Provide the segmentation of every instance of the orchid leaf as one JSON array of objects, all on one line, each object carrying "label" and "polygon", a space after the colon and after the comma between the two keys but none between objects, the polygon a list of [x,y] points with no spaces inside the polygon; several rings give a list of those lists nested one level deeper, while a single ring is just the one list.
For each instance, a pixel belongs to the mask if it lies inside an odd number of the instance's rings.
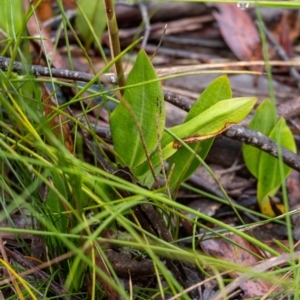
[{"label": "orchid leaf", "polygon": [[101,40],[101,37],[106,25],[105,8],[104,1],[100,0],[96,0],[92,1],[88,0],[77,0],[77,9],[75,21],[77,27],[82,37],[85,41],[88,48],[92,42],[96,39]]},{"label": "orchid leaf", "polygon": [[[280,169],[280,161],[269,154],[261,151],[258,170],[257,196],[258,202],[262,212],[263,213],[270,216],[275,216],[273,210],[269,210],[266,208],[271,208],[270,204],[267,203],[271,201],[270,200],[276,193],[281,185],[283,179],[287,177],[291,170],[291,168],[283,164],[283,174],[281,174]],[[293,135],[283,118],[280,118],[278,122],[271,132],[269,136],[273,140],[277,141],[278,145],[286,148],[295,153],[296,149],[294,140]]]},{"label": "orchid leaf", "polygon": [[[232,125],[238,123],[244,119],[249,113],[255,104],[257,99],[252,97],[243,97],[239,98],[234,98],[226,100],[220,101],[213,105],[209,108],[197,116],[187,122],[180,125],[174,127],[170,129],[172,133],[179,137],[183,139],[189,137],[194,136],[204,140],[211,137],[221,133]],[[170,143],[174,143],[174,138],[170,135],[168,133],[164,133],[162,140],[162,148],[163,148]]]},{"label": "orchid leaf", "polygon": [[[258,131],[267,136],[269,136],[277,121],[275,105],[269,100],[264,100],[258,107],[248,127],[250,129]],[[260,157],[263,152],[259,149],[249,145],[243,144],[242,148],[244,160],[246,165],[248,169],[254,177],[258,178],[258,172]]]},{"label": "orchid leaf", "polygon": [[[134,168],[146,160],[147,155],[151,155],[157,147],[163,134],[165,119],[164,97],[161,85],[158,81],[149,83],[146,82],[157,79],[155,71],[151,63],[144,50],[141,50],[138,55],[134,66],[128,76],[126,83],[126,88],[122,99],[116,108],[111,114],[110,121],[114,149],[118,156],[117,161],[119,164]],[[145,83],[131,88],[130,86],[141,83]]]},{"label": "orchid leaf", "polygon": [[24,22],[23,1],[21,0],[2,0],[1,3],[1,9],[0,28],[6,33],[8,37],[14,37],[19,33],[22,28],[23,22]]},{"label": "orchid leaf", "polygon": [[[257,178],[257,200],[262,212],[263,213],[270,216],[274,216],[275,214],[270,201],[277,192],[281,185],[282,181],[290,172],[290,168],[284,164],[283,169],[283,174],[281,174],[280,167],[280,161],[269,154],[262,151],[252,146],[247,145],[243,145],[243,153],[245,164],[253,176]],[[270,100],[266,100],[261,103],[249,125],[249,128],[260,132],[277,142],[278,146],[282,146],[294,152],[296,151],[294,139],[292,134],[284,119],[282,117],[278,122],[276,119],[276,111],[275,107]],[[282,205],[277,205],[276,203],[277,210],[283,212]]]},{"label": "orchid leaf", "polygon": [[[190,137],[194,140],[205,140],[221,133],[233,124],[236,124],[243,120],[250,112],[256,102],[256,98],[251,97],[249,98],[245,97],[243,98],[235,98],[219,101],[197,116],[186,122],[170,129],[171,132],[177,137],[181,139],[186,139],[186,142]],[[161,145],[162,153],[155,152],[151,157],[152,166],[156,166],[160,163],[161,159],[165,160],[178,151],[179,147],[177,140],[165,131],[162,138]],[[145,176],[148,177],[145,173],[147,169],[147,160],[133,171],[137,177],[144,182]]]},{"label": "orchid leaf", "polygon": [[[185,120],[187,122],[200,114],[211,106],[219,101],[229,99],[232,97],[230,83],[227,76],[221,76],[214,80],[204,91],[194,104],[190,110]],[[169,184],[171,188],[179,187],[180,183],[184,181],[190,177],[200,165],[200,161],[197,159],[195,159],[195,155],[193,154],[185,148],[181,147],[169,160],[169,170],[172,170],[172,175]],[[213,137],[206,140],[192,144],[191,148],[204,160],[215,138]]]}]

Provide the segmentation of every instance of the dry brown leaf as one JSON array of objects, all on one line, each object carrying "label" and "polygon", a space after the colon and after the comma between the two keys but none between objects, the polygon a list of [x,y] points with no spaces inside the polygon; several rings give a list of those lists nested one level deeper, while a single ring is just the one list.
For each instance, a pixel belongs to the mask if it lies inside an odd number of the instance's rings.
[{"label": "dry brown leaf", "polygon": [[273,34],[279,42],[289,56],[292,55],[292,46],[295,41],[299,38],[300,34],[300,12],[295,10],[295,11],[290,10],[292,11],[283,11],[281,15],[276,24],[272,26],[272,32]]},{"label": "dry brown leaf", "polygon": [[[33,14],[27,22],[27,29],[30,36],[35,37],[34,44],[38,46],[38,52],[42,51],[46,59],[50,62],[53,67],[63,69],[67,69],[68,66],[65,64],[61,56],[55,48],[51,40],[50,34],[48,32],[44,27],[36,23],[40,21],[37,20]],[[24,0],[24,10],[25,12],[32,9],[33,5],[30,4],[28,0]],[[43,39],[43,44],[42,42]]]},{"label": "dry brown leaf", "polygon": [[75,0],[63,0],[63,4],[66,9],[76,9],[77,6]]},{"label": "dry brown leaf", "polygon": [[[224,239],[214,239],[206,240],[201,242],[201,247],[206,254],[211,256],[212,255],[220,259],[231,262],[241,266],[252,266],[258,263],[261,260],[256,256],[261,256],[261,254],[257,247],[256,247],[246,240],[234,234],[231,234],[227,236],[231,241],[236,243],[239,247],[236,246],[232,243]],[[240,288],[243,290],[246,297],[254,297],[261,296],[265,294],[269,291],[272,286],[272,284],[268,282],[261,279],[249,279],[241,284]],[[238,271],[230,272],[230,277],[235,278],[240,275]]]},{"label": "dry brown leaf", "polygon": [[53,4],[54,0],[43,0],[41,1],[37,0],[33,0],[33,4],[36,5],[37,5],[38,2],[40,2],[36,9],[36,13],[38,18],[43,22],[53,17],[52,2]]},{"label": "dry brown leaf", "polygon": [[[234,4],[216,4],[218,11],[214,11],[213,14],[218,23],[220,31],[224,39],[228,46],[235,55],[239,59],[243,61],[263,60],[262,50],[259,33],[257,28],[247,12],[240,9]],[[261,71],[261,67],[252,67],[253,70]]]}]

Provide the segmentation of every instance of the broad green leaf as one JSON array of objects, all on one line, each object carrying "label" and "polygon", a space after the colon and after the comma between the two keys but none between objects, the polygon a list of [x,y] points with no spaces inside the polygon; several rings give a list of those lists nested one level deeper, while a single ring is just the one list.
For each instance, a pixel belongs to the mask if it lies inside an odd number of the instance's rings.
[{"label": "broad green leaf", "polygon": [[209,85],[203,92],[199,98],[194,104],[191,108],[185,120],[185,122],[190,120],[195,117],[221,100],[231,99],[232,95],[229,79],[226,75],[224,75],[217,78],[209,84]]},{"label": "broad green leaf", "polygon": [[[252,109],[256,101],[256,98],[248,98],[236,98],[220,101],[215,104],[197,116],[187,122],[169,129],[170,131],[178,137],[182,139],[195,136],[204,140],[210,138],[219,134],[228,128],[228,127],[241,121],[247,116]],[[167,159],[177,151],[177,147],[174,147],[176,142],[174,138],[169,133],[165,132],[162,139],[161,144],[162,154],[155,152],[151,157],[152,166],[157,166],[160,162],[160,158],[162,155],[163,160]],[[147,162],[145,162],[134,170],[135,175],[139,177],[139,180],[143,180],[143,177],[149,175],[144,173],[147,172]]]},{"label": "broad green leaf", "polygon": [[[159,141],[163,134],[165,118],[165,113],[164,100],[161,84],[158,82],[146,83],[157,78],[155,71],[151,63],[144,50],[141,50],[138,55],[134,66],[128,76],[126,83],[126,87],[123,98],[111,115],[110,122],[113,142],[115,151],[118,155],[117,162],[130,168],[134,168],[146,160],[146,150],[149,156],[157,147]],[[145,84],[131,88],[130,85],[144,82]]]},{"label": "broad green leaf", "polygon": [[[230,125],[236,124],[243,120],[249,113],[252,109],[257,99],[252,97],[243,97],[239,98],[234,98],[220,101],[215,104],[197,116],[187,122],[180,125],[174,127],[170,129],[176,136],[183,139],[187,137],[196,136],[200,137],[204,139],[209,138],[218,134],[222,132],[227,129]],[[174,138],[170,135],[168,133],[164,133],[162,140],[162,148],[163,148],[170,143],[174,142]]]},{"label": "broad green leaf", "polygon": [[1,9],[0,28],[10,37],[16,36],[22,28],[23,20],[24,22],[23,4],[23,0],[1,0]]},{"label": "broad green leaf", "polygon": [[[282,178],[280,172],[280,164],[279,160],[264,152],[258,149],[248,145],[243,145],[243,154],[246,165],[251,173],[258,179],[257,188],[257,197],[262,213],[270,216],[274,216],[274,212],[271,205],[270,200],[277,192],[282,182]],[[284,119],[280,119],[277,123],[276,118],[276,110],[273,104],[269,100],[265,100],[258,108],[252,120],[249,125],[249,128],[259,131],[272,139],[279,142],[278,144],[292,151],[295,151],[295,144],[292,133],[286,124]],[[283,168],[283,176],[286,177],[290,171],[290,168],[284,165]],[[277,208],[282,211],[282,207],[280,205],[276,205]]]},{"label": "broad green leaf", "polygon": [[[258,131],[267,136],[268,136],[276,124],[277,120],[276,114],[276,110],[274,104],[269,100],[265,100],[258,107],[254,116],[249,124],[248,128]],[[254,177],[258,178],[258,172],[260,157],[263,152],[255,147],[249,145],[243,144],[242,148],[244,160],[246,165],[248,169]]]},{"label": "broad green leaf", "polygon": [[79,0],[75,3],[77,3],[77,12],[75,20],[76,27],[77,27],[82,37],[85,41],[88,48],[95,38],[100,40],[103,32],[106,26],[106,15],[104,1],[102,0],[92,0],[94,1],[86,0]]},{"label": "broad green leaf", "polygon": [[[204,91],[198,99],[194,104],[190,110],[184,122],[186,122],[198,116],[202,112],[219,101],[229,99],[232,97],[230,83],[227,76],[221,76],[213,81]],[[171,171],[171,166],[175,165],[172,170],[172,175],[171,179],[169,183],[171,188],[179,185],[193,174],[200,164],[199,160],[195,159],[193,154],[183,147],[181,147],[169,160],[170,169]],[[215,138],[210,138],[208,139],[191,145],[191,147],[201,158],[205,158]]]},{"label": "broad green leaf", "polygon": [[[268,197],[274,196],[280,186],[282,182],[282,178],[280,172],[280,161],[269,154],[264,152],[262,152],[260,157],[258,169],[258,173],[257,196],[260,207],[265,207],[268,200]],[[278,141],[278,145],[282,146],[294,152],[296,151],[296,148],[293,136],[289,128],[286,124],[285,120],[282,117],[271,132],[269,136],[272,140]],[[289,173],[291,169],[285,165],[283,167],[284,172],[283,176],[286,177]],[[272,215],[272,211],[265,214]]]}]

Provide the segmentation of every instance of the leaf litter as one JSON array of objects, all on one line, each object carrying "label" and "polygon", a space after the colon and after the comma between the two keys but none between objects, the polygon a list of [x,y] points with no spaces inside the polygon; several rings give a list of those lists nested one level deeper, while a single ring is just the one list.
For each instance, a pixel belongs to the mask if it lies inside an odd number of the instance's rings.
[{"label": "leaf litter", "polygon": [[[154,60],[155,67],[169,69],[174,66],[183,67],[189,66],[191,72],[200,64],[222,63],[224,71],[228,70],[227,63],[237,59],[248,62],[263,60],[262,49],[257,27],[253,18],[253,9],[241,10],[235,5],[216,4],[207,6],[200,3],[146,3],[147,14],[152,16],[149,38],[144,50],[149,54],[153,53],[166,22],[170,23],[165,38]],[[228,274],[234,279],[225,288],[227,295],[238,287],[242,290],[237,298],[262,296],[277,292],[282,288],[276,285],[277,278],[251,278],[253,272],[263,272],[273,267],[286,264],[291,258],[291,254],[281,254],[277,257],[267,258],[267,254],[249,241],[235,234],[226,234],[212,238],[206,238],[207,228],[216,229],[214,224],[203,220],[206,229],[197,229],[205,238],[198,241],[196,250],[201,250],[207,255],[250,268],[248,273],[242,274],[234,270]],[[240,181],[239,193],[232,194],[235,202],[255,211],[258,211],[255,199],[255,184],[243,164],[240,144],[221,135],[217,137],[206,160],[216,172],[221,170],[226,176],[222,183],[225,188]],[[299,130],[297,123],[300,109],[297,81],[288,74],[289,66],[278,66],[272,68],[274,90],[280,114],[285,115],[297,141]],[[299,38],[300,18],[296,12],[281,10],[277,13],[281,18],[274,18],[271,12],[264,10],[263,17],[269,29],[286,53],[296,61],[299,52],[297,42]],[[31,37],[41,33],[45,40],[42,44],[36,41],[31,51],[36,63],[64,69],[70,68],[63,48],[64,38],[59,36],[58,49],[54,44],[51,37],[58,32],[56,27],[41,28],[41,32],[37,32],[36,22],[32,16],[26,27]],[[133,260],[134,254],[120,256],[119,249],[109,246],[106,253],[120,279],[130,288],[130,281],[126,275],[126,269],[133,277],[140,268],[145,272],[136,274],[142,278],[136,278],[134,284],[138,286],[155,286],[156,282],[149,259],[138,258]],[[238,74],[229,76],[234,97],[256,95],[262,100],[269,95],[268,86],[265,74],[259,75]],[[125,47],[130,43],[142,19],[139,5],[116,3],[116,9],[120,30],[121,46]],[[194,102],[193,92],[198,94],[212,81],[214,75],[196,75],[164,81],[164,90],[172,92],[172,88],[176,88],[175,93]],[[270,240],[278,240],[282,245],[286,245],[287,234],[283,225],[267,223],[247,231],[265,243],[270,245]],[[105,125],[108,130],[107,117],[113,107],[101,106],[102,97],[84,103],[90,110],[84,119],[87,124],[91,121],[91,128]],[[178,265],[178,261],[169,260],[169,269],[186,283],[182,285],[187,288],[205,281],[199,270],[188,264]],[[208,215],[232,226],[241,226],[240,222],[231,209],[227,206],[205,198]],[[56,115],[50,124],[58,135],[62,133],[68,150],[73,154],[73,134],[74,122],[66,123],[65,114],[63,120]],[[222,195],[217,184],[197,171],[194,178],[187,180],[190,184],[204,191],[211,191],[218,196]],[[300,178],[294,170],[287,180],[287,186],[291,209],[297,209],[299,205],[297,187]],[[201,208],[195,203],[202,201],[198,194],[193,193],[190,188],[180,188],[177,200],[196,210]],[[213,288],[207,287],[196,289],[190,295],[201,300],[201,295],[208,295],[202,299],[222,299],[223,295],[216,284],[212,284]],[[78,72],[90,69],[88,61],[77,44],[73,41],[74,53],[80,54],[72,57],[72,63],[79,67]],[[7,254],[13,259],[28,264],[24,255],[15,250],[9,250],[17,244],[12,235],[8,238],[4,233],[3,238],[7,240]],[[50,1],[36,14],[39,20],[44,21],[54,17],[55,3]],[[17,210],[11,214],[14,226],[29,229],[33,226],[31,219],[27,218],[24,226],[24,216]],[[51,101],[45,104],[45,115],[55,114],[55,110],[51,110],[51,106],[59,105],[52,97],[51,92],[42,84],[44,100]],[[103,62],[96,47],[90,49],[94,69],[102,69]],[[190,222],[183,222],[179,232],[181,238],[191,237],[193,228]],[[74,88],[64,87],[60,98],[61,104],[77,94]],[[167,105],[166,122],[170,127],[181,123]],[[99,278],[105,292],[110,299],[121,299],[103,280]],[[161,221],[149,206],[145,206],[135,213],[156,218]],[[65,292],[62,286],[52,281],[50,288],[57,296]],[[293,215],[293,220],[296,226],[294,233],[295,240],[299,240],[299,223],[297,215]],[[95,262],[98,266],[104,269],[107,265],[102,260],[102,255],[97,254]],[[270,58],[275,61],[280,59],[276,51],[270,46]],[[45,280],[50,276],[41,272],[34,275],[38,280]],[[6,165],[5,176],[14,181],[11,169]],[[263,66],[250,65],[248,69],[261,72]],[[85,160],[92,161],[91,151],[84,150]],[[67,8],[75,8],[73,1],[62,1]],[[76,116],[82,114],[82,107],[75,104]],[[46,186],[41,186],[40,191],[41,195],[47,195]],[[57,123],[63,123],[63,131],[57,131]],[[108,45],[108,40],[104,32],[102,41]],[[242,70],[246,67],[235,65],[234,70]],[[192,242],[184,242],[183,247],[190,247]],[[235,169],[230,169],[234,163],[241,167]],[[162,230],[163,225],[158,225],[154,230]],[[23,268],[35,268],[30,263]],[[300,254],[296,251],[293,258],[297,258]],[[29,235],[25,235],[25,239],[34,239]],[[152,278],[146,283],[143,277]],[[187,273],[195,274],[185,279]],[[282,198],[280,191],[276,196]],[[242,216],[246,223],[248,217]],[[12,225],[3,223],[3,227]],[[108,236],[117,234],[109,232]],[[260,232],[268,232],[264,236]],[[213,271],[207,267],[207,272]],[[108,276],[112,278],[109,271]]]}]

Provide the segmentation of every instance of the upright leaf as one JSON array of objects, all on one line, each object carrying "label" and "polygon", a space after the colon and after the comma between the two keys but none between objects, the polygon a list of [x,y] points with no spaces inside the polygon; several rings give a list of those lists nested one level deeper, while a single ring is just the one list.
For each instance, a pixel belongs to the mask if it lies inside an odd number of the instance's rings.
[{"label": "upright leaf", "polygon": [[[261,151],[261,153],[258,170],[257,196],[258,200],[262,213],[272,216],[274,215],[273,211],[270,204],[270,198],[274,196],[278,190],[282,182],[282,175],[280,172],[280,161],[269,154]],[[294,140],[293,135],[283,118],[281,118],[273,129],[269,136],[269,137],[277,142],[279,146],[282,146],[294,152],[296,151],[296,148]],[[284,178],[288,175],[291,170],[291,168],[285,165],[283,167],[283,174]]]},{"label": "upright leaf", "polygon": [[77,3],[78,7],[75,22],[77,27],[82,37],[85,41],[88,48],[95,38],[101,40],[102,33],[106,26],[106,19],[104,1],[102,0],[92,0],[94,1],[86,0],[78,0]]},{"label": "upright leaf", "polygon": [[[144,50],[141,50],[138,55],[134,66],[128,76],[126,83],[126,87],[123,98],[111,115],[110,122],[113,142],[115,151],[118,155],[117,162],[130,168],[134,168],[141,163],[146,160],[146,155],[145,150],[150,155],[157,147],[159,141],[163,134],[165,119],[165,112],[162,87],[159,82],[148,83],[148,81],[157,79],[155,71],[151,63]],[[144,83],[144,84],[133,87],[129,86]]]},{"label": "upright leaf", "polygon": [[[243,154],[246,165],[249,170],[257,180],[257,195],[258,203],[263,213],[270,216],[275,216],[270,200],[277,192],[282,182],[282,176],[286,177],[290,171],[289,167],[283,165],[283,174],[280,173],[280,161],[269,154],[251,146],[247,145],[243,145]],[[274,105],[268,100],[261,103],[249,125],[249,128],[260,132],[277,142],[278,146],[282,146],[294,152],[296,151],[295,143],[291,132],[284,119],[280,119],[277,123],[276,118],[276,110]],[[276,205],[277,209],[281,211],[283,210],[280,205]]]},{"label": "upright leaf", "polygon": [[[204,91],[198,99],[194,104],[190,110],[184,122],[186,122],[198,116],[202,112],[219,101],[222,100],[230,99],[232,95],[229,81],[227,76],[221,76],[213,81]],[[180,185],[180,183],[184,181],[193,174],[200,164],[199,160],[195,159],[193,154],[183,147],[181,147],[169,160],[169,170],[172,170],[172,175],[169,186],[173,188]],[[191,147],[201,158],[205,158],[215,138],[210,138],[208,139],[191,145]]]},{"label": "upright leaf", "polygon": [[23,1],[21,0],[1,0],[1,9],[0,28],[10,37],[16,36],[22,28],[22,24],[24,19],[23,5]]},{"label": "upright leaf", "polygon": [[[256,111],[254,116],[249,124],[248,128],[258,131],[267,136],[268,136],[276,124],[277,120],[276,111],[274,104],[269,100],[264,100],[258,107]],[[258,178],[258,172],[260,156],[262,153],[262,151],[254,147],[249,145],[243,144],[242,148],[244,160],[246,165],[248,169],[254,177]]]}]

